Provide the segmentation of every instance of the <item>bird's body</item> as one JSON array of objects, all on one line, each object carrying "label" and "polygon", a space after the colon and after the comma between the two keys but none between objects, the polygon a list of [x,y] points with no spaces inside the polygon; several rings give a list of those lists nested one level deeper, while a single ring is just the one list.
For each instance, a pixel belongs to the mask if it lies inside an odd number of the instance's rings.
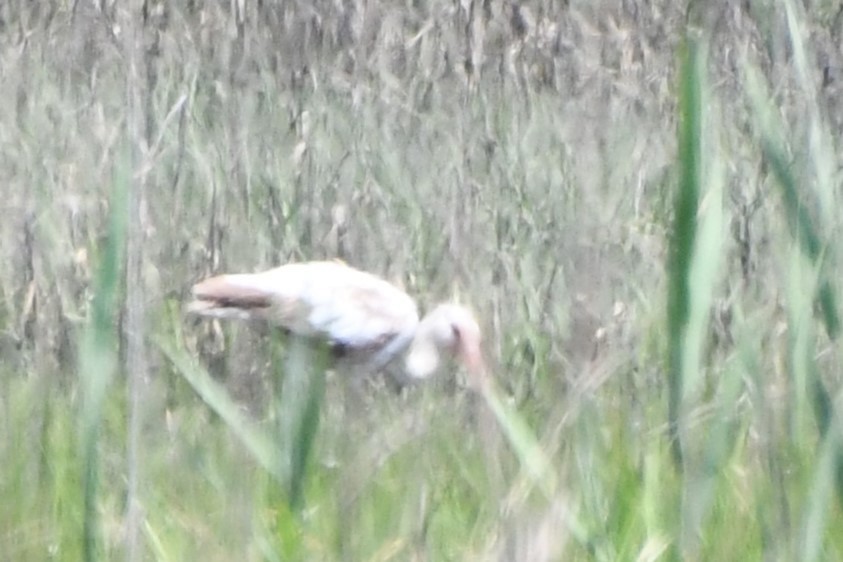
[{"label": "bird's body", "polygon": [[453,355],[473,371],[479,371],[481,364],[479,327],[470,312],[461,306],[450,304],[439,305],[420,321],[416,304],[406,292],[381,278],[337,262],[324,261],[287,264],[261,273],[222,275],[204,280],[193,287],[194,300],[188,307],[188,311],[202,316],[221,318],[261,319],[304,337],[320,339],[357,357],[363,357],[367,369],[375,371],[389,367],[390,373],[406,380],[425,379],[439,369],[442,355]]}]

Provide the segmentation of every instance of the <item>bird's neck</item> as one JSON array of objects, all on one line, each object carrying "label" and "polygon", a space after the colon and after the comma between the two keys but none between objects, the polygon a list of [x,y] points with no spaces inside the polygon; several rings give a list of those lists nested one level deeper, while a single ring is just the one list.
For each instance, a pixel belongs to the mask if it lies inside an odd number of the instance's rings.
[{"label": "bird's neck", "polygon": [[394,359],[399,356],[412,346],[416,332],[416,326],[412,326],[397,335],[379,350],[371,360],[371,366],[374,371],[378,371],[393,363]]}]

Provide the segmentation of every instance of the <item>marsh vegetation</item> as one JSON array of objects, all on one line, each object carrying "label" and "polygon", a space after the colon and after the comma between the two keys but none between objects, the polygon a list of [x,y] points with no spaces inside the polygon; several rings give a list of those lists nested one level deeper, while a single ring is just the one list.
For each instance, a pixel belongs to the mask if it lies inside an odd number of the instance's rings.
[{"label": "marsh vegetation", "polygon": [[[744,2],[597,1],[221,2],[9,0],[0,4],[0,448],[0,558],[11,560],[831,560],[843,557],[843,463],[839,411],[840,150],[843,11],[835,3],[756,0]],[[260,326],[190,321],[181,309],[195,280],[220,271],[256,271],[291,261],[336,258],[399,283],[425,307],[445,299],[469,304],[477,314],[501,401],[482,401],[461,383],[460,372],[399,395],[373,382],[361,411],[349,411],[337,372],[310,388],[306,405],[291,398],[289,380],[319,369],[319,360]],[[300,410],[295,432],[288,424],[290,408]]]}]

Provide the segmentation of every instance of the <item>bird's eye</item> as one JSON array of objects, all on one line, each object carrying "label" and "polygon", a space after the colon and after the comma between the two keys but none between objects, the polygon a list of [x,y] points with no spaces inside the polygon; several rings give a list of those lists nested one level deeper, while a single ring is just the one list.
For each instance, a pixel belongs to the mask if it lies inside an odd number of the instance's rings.
[{"label": "bird's eye", "polygon": [[456,344],[460,341],[461,337],[461,333],[459,327],[455,324],[451,324],[451,330],[453,339],[454,338]]}]

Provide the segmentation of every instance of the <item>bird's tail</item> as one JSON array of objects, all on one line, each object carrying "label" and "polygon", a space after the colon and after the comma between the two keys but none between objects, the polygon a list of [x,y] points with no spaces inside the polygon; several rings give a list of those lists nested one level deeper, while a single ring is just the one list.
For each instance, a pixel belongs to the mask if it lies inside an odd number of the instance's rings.
[{"label": "bird's tail", "polygon": [[222,318],[234,318],[249,319],[262,316],[272,305],[272,293],[262,287],[261,279],[253,274],[235,274],[233,275],[222,275],[204,280],[194,285],[192,289],[194,300],[188,304],[186,309],[188,313],[207,317]]}]

